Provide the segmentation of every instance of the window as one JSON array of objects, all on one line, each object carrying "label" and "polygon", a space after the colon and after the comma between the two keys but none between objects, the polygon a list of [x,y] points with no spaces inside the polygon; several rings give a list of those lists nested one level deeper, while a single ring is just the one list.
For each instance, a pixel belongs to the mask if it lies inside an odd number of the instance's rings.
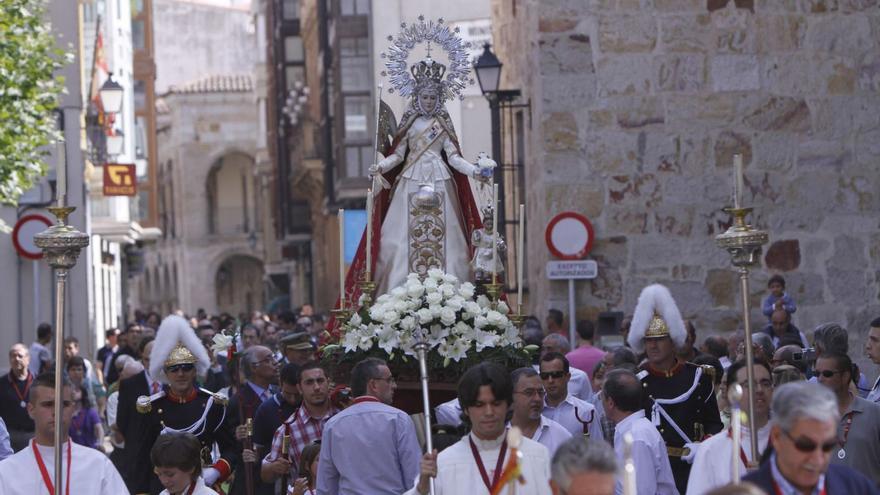
[{"label": "window", "polygon": [[370,96],[344,96],[344,137],[346,141],[368,139],[369,133],[368,116],[370,112]]},{"label": "window", "polygon": [[132,48],[135,50],[141,50],[145,48],[145,43],[144,20],[133,20],[131,24],[132,32]]},{"label": "window", "polygon": [[284,20],[294,20],[299,18],[299,0],[283,0],[282,11],[282,15]]},{"label": "window", "polygon": [[146,90],[144,81],[135,79],[133,84],[134,100],[134,105],[136,110],[141,110],[145,109],[146,101],[146,97],[145,92]]},{"label": "window", "polygon": [[367,15],[370,11],[370,0],[340,0],[340,8],[342,15]]},{"label": "window", "polygon": [[144,9],[144,0],[131,0],[131,13],[132,17],[138,16]]},{"label": "window", "polygon": [[285,85],[287,92],[293,89],[295,84],[297,81],[305,83],[305,71],[304,66],[300,65],[295,65],[291,66],[285,66]]},{"label": "window", "polygon": [[298,36],[287,36],[284,40],[284,57],[286,62],[302,62],[304,58],[304,55],[302,38]]}]

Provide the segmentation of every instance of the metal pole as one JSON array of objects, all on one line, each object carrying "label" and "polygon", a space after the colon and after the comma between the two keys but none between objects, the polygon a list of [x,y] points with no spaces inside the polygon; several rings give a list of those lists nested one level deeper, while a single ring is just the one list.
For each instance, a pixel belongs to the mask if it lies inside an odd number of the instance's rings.
[{"label": "metal pole", "polygon": [[[61,268],[56,271],[56,288],[55,321],[55,381],[54,404],[54,439],[55,487],[62,487],[62,447],[61,443],[62,435],[62,356],[64,332],[63,333],[65,304],[65,294],[68,269]],[[60,494],[60,488],[55,491]]]},{"label": "metal pole", "polygon": [[568,281],[568,292],[569,314],[569,342],[572,348],[576,348],[577,346],[575,340],[576,329],[575,318],[575,280],[571,277]]},{"label": "metal pole", "polygon": [[[422,396],[424,415],[424,422],[426,442],[426,450],[429,454],[433,452],[433,446],[431,430],[431,422],[427,367],[426,357],[427,343],[423,340],[414,346],[416,351],[419,362],[421,387],[422,389]],[[429,479],[429,491],[431,495],[435,494],[434,478]]]},{"label": "metal pole", "polygon": [[32,325],[34,329],[37,326],[39,321],[40,307],[39,261],[35,260],[32,262],[33,284],[33,323]]},{"label": "metal pole", "polygon": [[728,399],[730,403],[732,413],[731,420],[732,458],[731,470],[733,483],[739,484],[741,479],[740,466],[741,436],[741,417],[740,402],[742,395],[742,387],[737,383],[728,391]]},{"label": "metal pole", "polygon": [[500,123],[500,104],[499,95],[495,94],[487,95],[490,106],[492,141],[492,158],[496,161],[497,165],[495,169],[495,181],[498,185],[498,209],[495,213],[501,234],[506,236],[505,191],[504,164],[502,158],[501,132]]},{"label": "metal pole", "polygon": [[757,428],[755,427],[754,392],[755,387],[753,366],[754,362],[750,316],[749,289],[749,269],[745,266],[741,266],[739,270],[741,286],[743,310],[743,321],[745,336],[745,350],[748,390],[748,419],[751,453],[751,461],[755,462],[758,456],[757,443]]}]

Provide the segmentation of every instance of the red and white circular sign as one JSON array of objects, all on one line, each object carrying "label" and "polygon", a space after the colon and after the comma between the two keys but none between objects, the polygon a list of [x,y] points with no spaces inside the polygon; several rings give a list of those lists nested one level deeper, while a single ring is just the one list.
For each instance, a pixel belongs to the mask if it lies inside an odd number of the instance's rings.
[{"label": "red and white circular sign", "polygon": [[593,226],[585,216],[574,212],[564,212],[555,216],[549,223],[545,232],[545,240],[550,251],[555,257],[565,260],[576,260],[585,258],[592,248],[594,236]]},{"label": "red and white circular sign", "polygon": [[20,218],[16,223],[12,233],[12,240],[15,248],[19,255],[25,258],[33,260],[38,260],[42,258],[43,254],[41,249],[34,244],[34,236],[44,231],[53,224],[46,216],[35,214],[31,214]]}]

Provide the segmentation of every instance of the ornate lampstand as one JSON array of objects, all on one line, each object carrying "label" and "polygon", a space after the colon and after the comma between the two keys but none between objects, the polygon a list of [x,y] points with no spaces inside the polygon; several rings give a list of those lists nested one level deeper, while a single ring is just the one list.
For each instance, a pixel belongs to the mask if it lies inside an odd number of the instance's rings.
[{"label": "ornate lampstand", "polygon": [[[739,268],[743,317],[743,323],[745,335],[745,346],[747,378],[749,384],[754,384],[752,336],[750,317],[749,284],[749,269],[759,263],[763,245],[768,242],[768,235],[767,231],[757,230],[747,223],[745,217],[752,212],[753,208],[725,208],[724,211],[734,216],[734,224],[725,232],[715,237],[718,246],[729,252],[733,266]],[[753,463],[757,452],[757,430],[753,425],[754,411],[754,385],[748,387],[748,410],[750,441]]]},{"label": "ornate lampstand", "polygon": [[493,304],[498,302],[501,293],[503,288],[503,284],[496,282],[491,283],[486,283],[484,286],[489,297]]},{"label": "ornate lampstand", "polygon": [[376,288],[376,283],[372,279],[370,272],[365,272],[363,280],[358,283],[363,299],[363,306],[366,308],[370,308],[374,300],[373,298]]},{"label": "ornate lampstand", "polygon": [[62,351],[64,335],[65,295],[69,270],[75,266],[81,249],[89,245],[89,236],[67,224],[67,218],[74,211],[75,207],[58,206],[47,208],[59,221],[46,230],[34,236],[34,244],[42,249],[45,259],[54,270],[56,283],[55,290],[55,333],[55,394],[54,401],[55,429],[54,438],[55,486],[62,486],[61,433],[62,404],[61,399],[62,363]]}]

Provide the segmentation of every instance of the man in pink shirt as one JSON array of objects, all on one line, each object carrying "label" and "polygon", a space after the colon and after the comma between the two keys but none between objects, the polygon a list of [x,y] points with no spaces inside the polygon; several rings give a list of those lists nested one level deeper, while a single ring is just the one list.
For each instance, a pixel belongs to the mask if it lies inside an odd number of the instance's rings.
[{"label": "man in pink shirt", "polygon": [[589,320],[580,320],[576,328],[580,342],[577,348],[566,354],[566,357],[569,361],[570,365],[587,373],[591,380],[593,371],[597,362],[603,359],[605,352],[593,346],[593,340],[595,331],[593,322]]}]

